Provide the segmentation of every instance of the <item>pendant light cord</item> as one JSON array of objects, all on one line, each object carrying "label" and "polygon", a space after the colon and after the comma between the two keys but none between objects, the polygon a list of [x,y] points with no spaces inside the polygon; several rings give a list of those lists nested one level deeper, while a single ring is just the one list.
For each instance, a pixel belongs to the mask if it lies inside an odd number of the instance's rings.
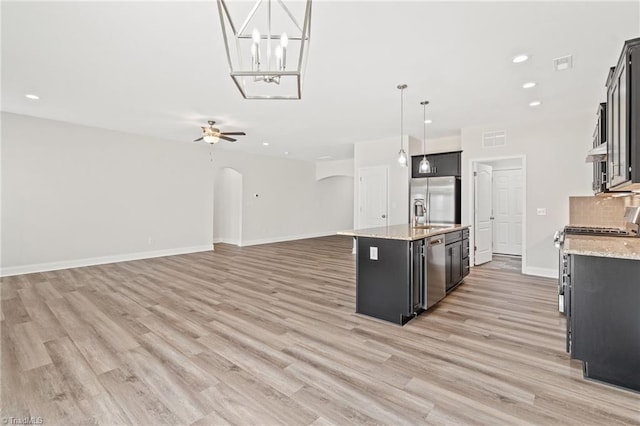
[{"label": "pendant light cord", "polygon": [[428,101],[424,101],[422,102],[423,106],[423,157],[426,158],[426,106],[428,103]]},{"label": "pendant light cord", "polygon": [[401,147],[401,151],[403,148],[403,143],[402,139],[403,131],[403,96],[404,88],[401,88],[401,128],[400,135]]}]

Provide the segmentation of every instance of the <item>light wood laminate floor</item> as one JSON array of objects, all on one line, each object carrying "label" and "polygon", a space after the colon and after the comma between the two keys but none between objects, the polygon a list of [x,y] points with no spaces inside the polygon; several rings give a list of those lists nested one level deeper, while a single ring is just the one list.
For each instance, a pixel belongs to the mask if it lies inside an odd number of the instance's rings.
[{"label": "light wood laminate floor", "polygon": [[564,424],[591,425],[640,424],[640,395],[583,379],[580,362],[570,360],[565,351],[565,319],[556,311],[556,280],[527,277],[515,272],[475,268],[462,285],[435,308],[402,327],[355,314],[355,267],[351,238],[338,236],[242,248],[220,244],[210,252],[10,277],[1,280],[2,418],[40,417],[45,425],[99,424],[184,425],[469,424]]}]

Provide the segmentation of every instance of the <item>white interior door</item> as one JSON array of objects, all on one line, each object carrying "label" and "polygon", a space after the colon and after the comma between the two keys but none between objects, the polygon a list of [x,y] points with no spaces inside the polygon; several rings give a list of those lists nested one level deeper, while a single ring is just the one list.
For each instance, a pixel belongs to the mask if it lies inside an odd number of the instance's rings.
[{"label": "white interior door", "polygon": [[474,264],[477,265],[488,262],[492,260],[492,240],[493,236],[492,225],[492,167],[484,164],[476,164],[474,172],[474,216],[475,250]]},{"label": "white interior door", "polygon": [[518,255],[522,255],[522,204],[523,200],[522,169],[515,169],[511,170],[493,170],[493,211],[494,215],[493,230],[493,252],[501,254]]},{"label": "white interior door", "polygon": [[358,173],[359,179],[359,217],[358,228],[366,228],[387,226],[388,220],[388,167],[372,167],[370,168],[361,168]]}]

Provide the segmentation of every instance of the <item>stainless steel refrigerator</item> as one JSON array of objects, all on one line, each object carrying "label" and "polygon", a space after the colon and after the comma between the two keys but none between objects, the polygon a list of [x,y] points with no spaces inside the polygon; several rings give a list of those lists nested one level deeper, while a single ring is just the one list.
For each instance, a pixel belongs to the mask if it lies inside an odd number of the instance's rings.
[{"label": "stainless steel refrigerator", "polygon": [[457,224],[461,223],[461,181],[459,177],[433,177],[429,178],[413,178],[410,182],[410,223],[415,224],[416,212],[418,215],[418,224]]}]

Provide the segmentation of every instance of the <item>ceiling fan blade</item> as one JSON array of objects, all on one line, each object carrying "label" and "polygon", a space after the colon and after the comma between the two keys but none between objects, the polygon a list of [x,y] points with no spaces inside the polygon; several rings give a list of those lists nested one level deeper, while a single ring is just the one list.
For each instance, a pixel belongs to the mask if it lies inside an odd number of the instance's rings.
[{"label": "ceiling fan blade", "polygon": [[232,142],[238,141],[236,140],[238,139],[231,138],[226,136],[220,135],[219,138],[220,139],[226,140]]},{"label": "ceiling fan blade", "polygon": [[246,135],[246,133],[244,132],[222,132],[221,135]]},{"label": "ceiling fan blade", "polygon": [[194,140],[193,142],[197,142],[203,140],[203,137],[201,137],[199,138]]}]

